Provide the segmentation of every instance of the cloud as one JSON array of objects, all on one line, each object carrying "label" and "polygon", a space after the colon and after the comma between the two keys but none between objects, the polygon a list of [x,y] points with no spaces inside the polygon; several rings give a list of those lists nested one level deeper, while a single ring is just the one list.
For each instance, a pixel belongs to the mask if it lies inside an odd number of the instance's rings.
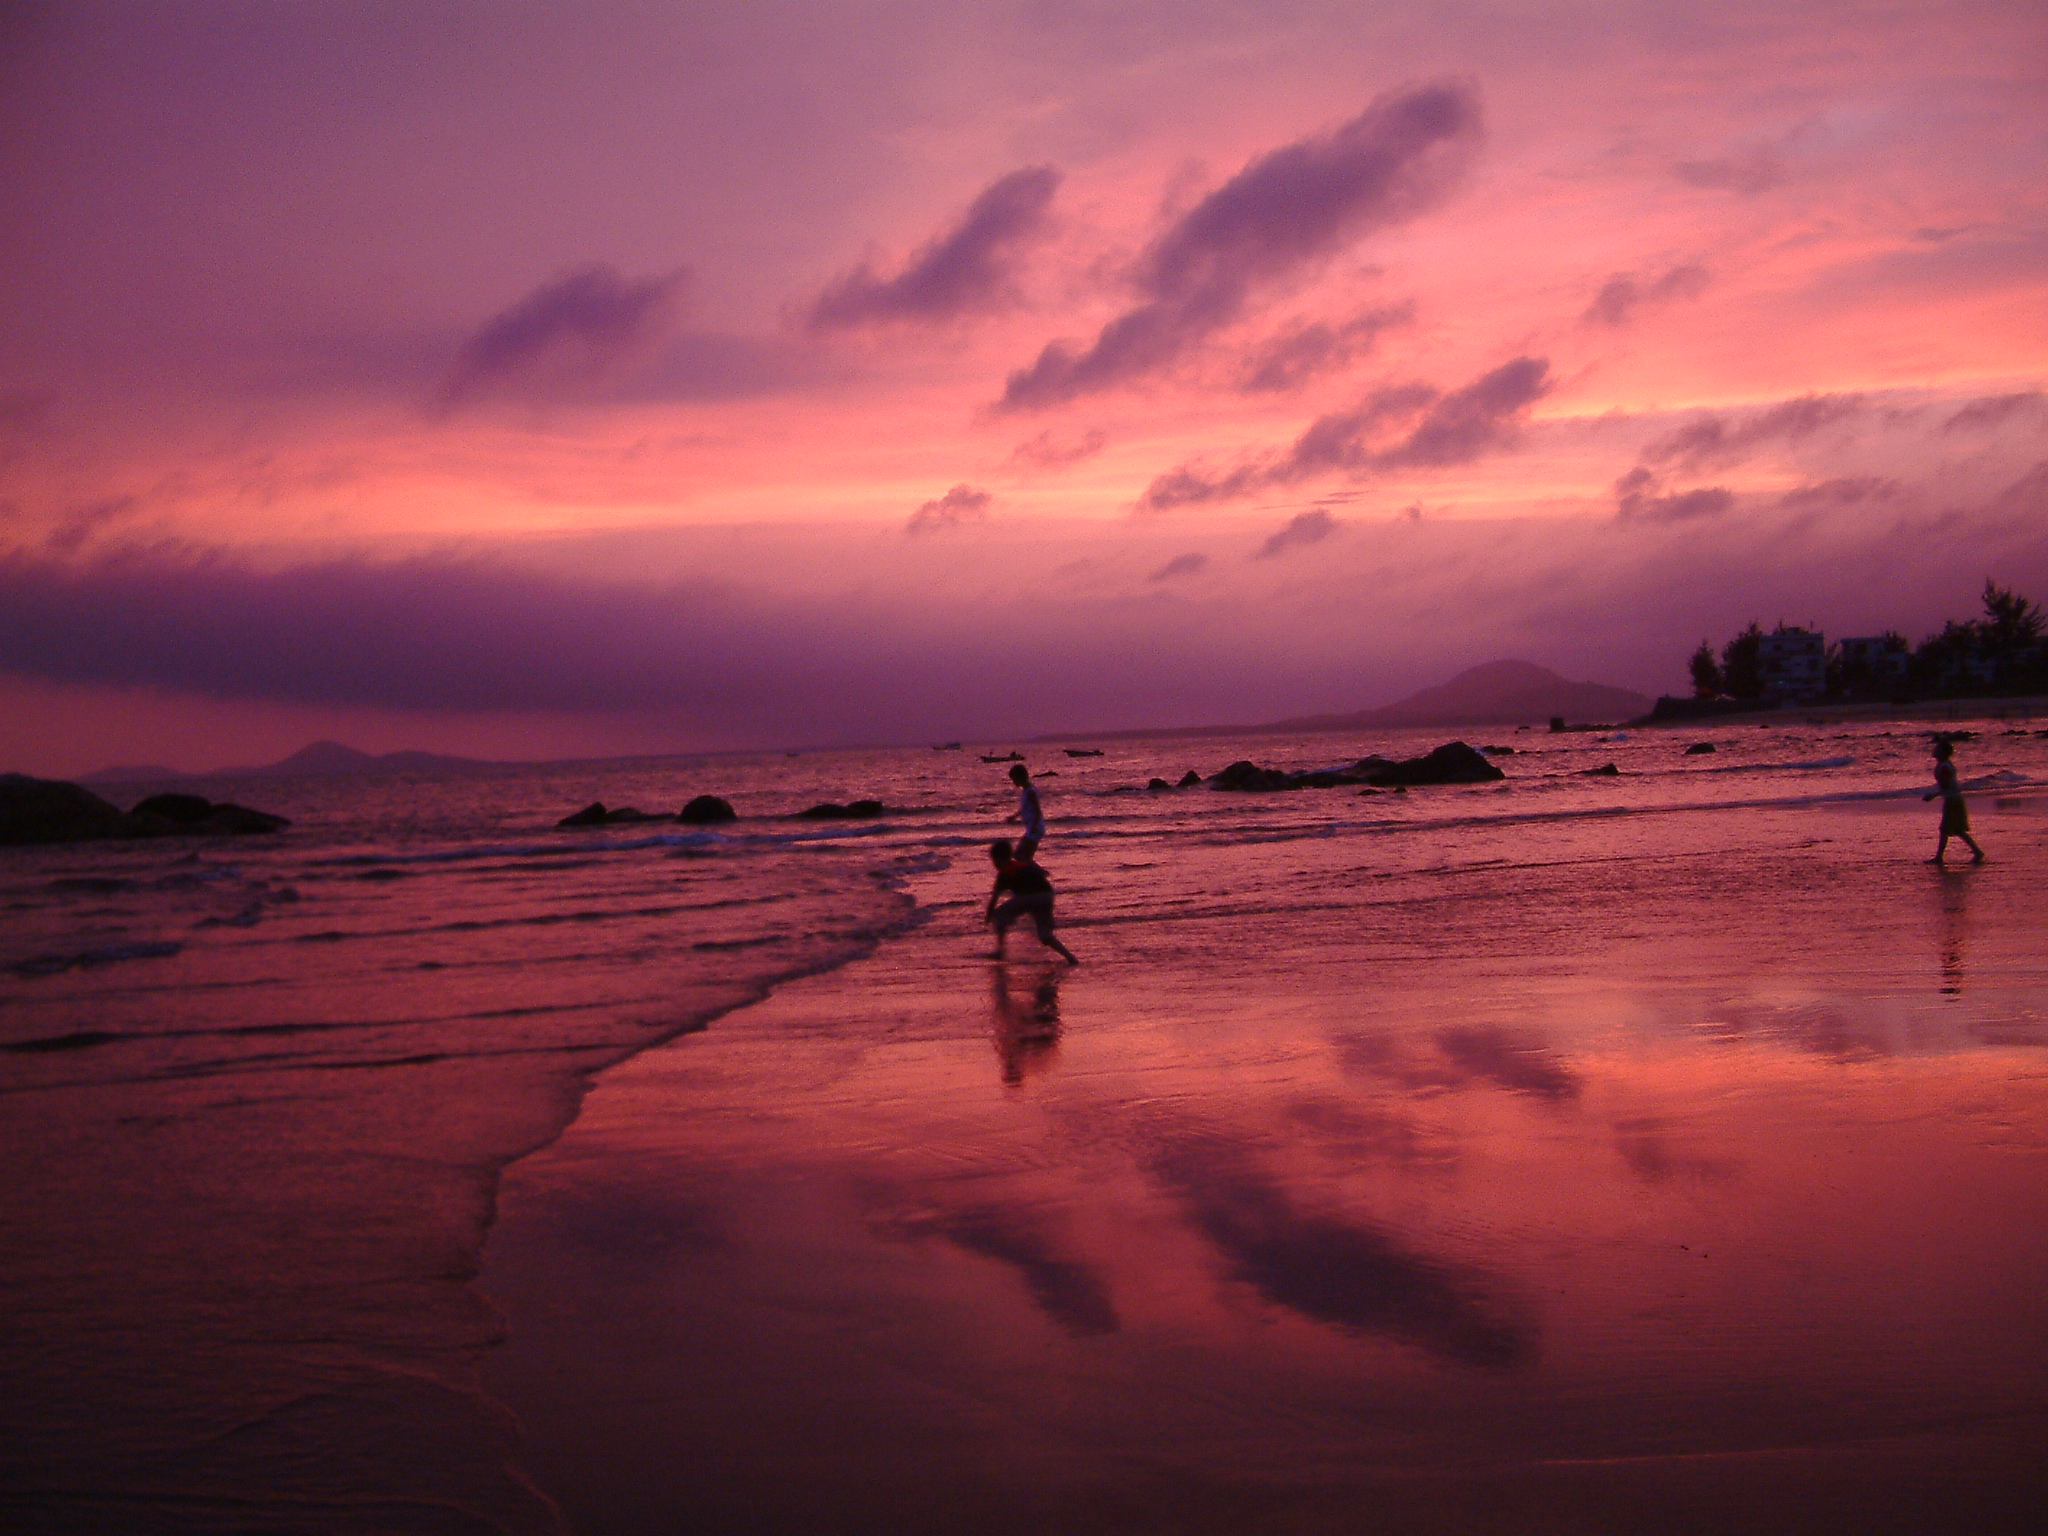
[{"label": "cloud", "polygon": [[1943,427],[1944,432],[1971,431],[1987,431],[2002,425],[2013,416],[2038,410],[2048,398],[2048,394],[2037,390],[1994,396],[1982,397],[1969,401],[1948,418]]},{"label": "cloud", "polygon": [[1342,369],[1372,350],[1382,330],[1413,321],[1413,303],[1371,310],[1343,324],[1311,323],[1296,325],[1254,348],[1245,359],[1240,388],[1248,393],[1293,391],[1315,378]]},{"label": "cloud", "polygon": [[1320,542],[1336,530],[1337,523],[1326,510],[1313,510],[1299,514],[1267,539],[1252,558],[1257,559],[1273,558],[1290,548]]},{"label": "cloud", "polygon": [[1108,445],[1107,433],[1099,429],[1091,430],[1076,439],[1058,437],[1050,428],[1018,445],[1011,455],[1011,463],[1021,468],[1041,470],[1059,469],[1092,457]]},{"label": "cloud", "polygon": [[906,531],[913,536],[955,527],[964,523],[983,520],[993,500],[992,493],[962,483],[953,487],[942,497],[924,502],[909,519]]},{"label": "cloud", "polygon": [[957,226],[920,249],[897,275],[883,279],[865,264],[835,281],[810,308],[806,323],[815,331],[893,321],[941,322],[984,310],[1008,299],[1011,268],[1020,247],[1043,229],[1061,177],[1051,166],[1021,169],[999,179],[978,196]]},{"label": "cloud", "polygon": [[1694,263],[1672,268],[1654,281],[1645,283],[1630,274],[1616,274],[1607,281],[1581,318],[1581,323],[1623,328],[1631,324],[1639,307],[1694,297],[1705,290],[1711,279],[1705,268]]},{"label": "cloud", "polygon": [[1691,471],[1741,462],[1757,448],[1774,441],[1796,442],[1859,415],[1865,408],[1865,397],[1854,393],[1806,396],[1784,401],[1748,416],[1705,414],[1646,446],[1641,456],[1645,464],[1672,465]]},{"label": "cloud", "polygon": [[1144,301],[1107,323],[1085,351],[1060,341],[1049,344],[1033,364],[1010,375],[999,409],[1019,410],[1050,406],[1157,374],[1203,338],[1240,317],[1255,292],[1300,273],[1364,233],[1416,216],[1442,199],[1464,169],[1481,133],[1477,95],[1464,85],[1438,84],[1381,96],[1356,118],[1325,135],[1294,142],[1256,160],[1198,203],[1152,244],[1139,263],[1136,283]]},{"label": "cloud", "polygon": [[1085,1261],[1064,1252],[1029,1211],[985,1206],[952,1212],[941,1212],[895,1223],[895,1229],[907,1236],[936,1236],[969,1253],[1007,1265],[1017,1273],[1037,1306],[1054,1322],[1075,1338],[1114,1334],[1120,1326],[1112,1295],[1103,1276]]},{"label": "cloud", "polygon": [[1533,1355],[1535,1340],[1528,1328],[1499,1316],[1484,1298],[1488,1278],[1479,1270],[1412,1251],[1375,1226],[1298,1211],[1281,1184],[1261,1173],[1243,1150],[1213,1138],[1188,1137],[1170,1144],[1151,1160],[1150,1171],[1187,1207],[1193,1224],[1229,1262],[1231,1275],[1275,1304],[1304,1317],[1351,1333],[1394,1337],[1457,1364],[1505,1370],[1521,1365]]},{"label": "cloud", "polygon": [[1447,394],[1421,384],[1388,387],[1374,392],[1353,410],[1325,415],[1311,424],[1288,450],[1217,472],[1185,464],[1156,478],[1138,501],[1139,511],[1153,511],[1240,498],[1265,488],[1336,473],[1364,476],[1404,468],[1435,468],[1470,462],[1508,441],[1530,407],[1550,390],[1548,362],[1522,356]]},{"label": "cloud", "polygon": [[1734,493],[1723,487],[1703,488],[1681,493],[1664,493],[1656,473],[1639,465],[1620,478],[1615,485],[1618,519],[1625,522],[1678,522],[1719,515],[1730,509],[1735,503]]},{"label": "cloud", "polygon": [[142,508],[140,502],[135,496],[123,495],[104,499],[75,508],[66,514],[47,538],[47,547],[53,552],[66,555],[74,554],[101,529],[131,516]]},{"label": "cloud", "polygon": [[1175,557],[1150,574],[1148,581],[1156,583],[1198,574],[1207,569],[1209,561],[1205,553],[1191,552]]},{"label": "cloud", "polygon": [[1770,146],[1760,146],[1739,155],[1713,159],[1680,161],[1672,167],[1672,175],[1688,185],[1703,189],[1732,191],[1744,196],[1753,196],[1774,188],[1785,179],[1785,167],[1778,151]]},{"label": "cloud", "polygon": [[463,345],[440,395],[442,409],[451,409],[473,397],[504,386],[550,389],[585,387],[600,380],[659,337],[676,313],[687,276],[683,270],[632,282],[608,265],[599,264],[561,276],[489,320]]}]

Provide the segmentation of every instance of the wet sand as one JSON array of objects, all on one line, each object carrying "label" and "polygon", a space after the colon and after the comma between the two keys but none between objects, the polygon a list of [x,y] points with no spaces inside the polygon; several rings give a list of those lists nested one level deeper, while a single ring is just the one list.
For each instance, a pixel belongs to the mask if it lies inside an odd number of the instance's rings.
[{"label": "wet sand", "polygon": [[932,920],[842,970],[809,979],[606,1073],[561,1141],[508,1170],[478,1285],[509,1326],[482,1379],[522,1426],[518,1464],[577,1531],[1995,1531],[2032,1529],[2048,1473],[2048,941],[2040,916],[2048,831],[2038,800],[1973,805],[1992,864],[1939,871],[1922,864],[1932,823],[1916,803],[1515,829],[1511,860],[1476,851],[1387,879],[1356,846],[1290,844],[1268,852],[1258,900],[1181,902],[1178,876],[1070,859],[1065,934],[1084,966],[1050,966],[1023,932],[999,966],[974,922],[982,876],[966,864],[913,885]]}]

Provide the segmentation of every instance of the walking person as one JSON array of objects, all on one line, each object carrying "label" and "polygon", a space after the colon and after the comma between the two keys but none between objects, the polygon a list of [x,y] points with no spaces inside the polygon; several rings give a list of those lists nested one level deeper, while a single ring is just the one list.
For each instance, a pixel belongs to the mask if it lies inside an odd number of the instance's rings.
[{"label": "walking person", "polygon": [[1019,811],[1007,820],[1022,823],[1024,833],[1017,850],[1027,861],[1045,837],[1046,830],[1044,816],[1037,788],[1032,782],[1027,767],[1021,762],[1011,767],[1009,776],[1020,792]]},{"label": "walking person", "polygon": [[985,911],[985,922],[996,929],[996,950],[992,958],[1003,959],[1008,929],[1021,918],[1030,917],[1040,942],[1075,965],[1079,960],[1054,934],[1054,890],[1049,877],[1032,857],[1030,840],[1015,849],[1008,839],[998,839],[990,844],[990,856],[996,870],[993,887]]},{"label": "walking person", "polygon": [[1972,863],[1984,862],[1986,855],[1971,835],[1967,807],[1960,790],[1957,771],[1953,762],[1953,743],[1943,738],[1936,741],[1933,749],[1936,789],[1923,796],[1923,800],[1943,799],[1937,851],[1930,862],[1940,865],[1944,862],[1945,851],[1951,837],[1959,837],[1972,851]]}]

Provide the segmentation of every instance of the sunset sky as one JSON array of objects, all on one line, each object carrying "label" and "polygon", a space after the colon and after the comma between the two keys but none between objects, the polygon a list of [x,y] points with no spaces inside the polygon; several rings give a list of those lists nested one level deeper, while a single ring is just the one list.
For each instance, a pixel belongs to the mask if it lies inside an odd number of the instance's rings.
[{"label": "sunset sky", "polygon": [[1682,688],[1688,651],[1753,619],[1914,635],[1972,612],[1987,575],[2048,601],[2048,13],[2037,0],[1802,3],[1075,0],[611,4],[9,4],[0,25],[0,769],[69,774],[124,761],[197,768],[276,758],[314,738],[505,757],[1014,736],[1060,730],[1261,720],[1374,705],[1502,656],[1652,693]]}]

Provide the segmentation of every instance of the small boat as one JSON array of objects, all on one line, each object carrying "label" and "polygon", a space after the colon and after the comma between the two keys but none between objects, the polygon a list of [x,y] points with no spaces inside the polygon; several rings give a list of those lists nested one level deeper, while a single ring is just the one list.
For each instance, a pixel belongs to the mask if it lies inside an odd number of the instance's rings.
[{"label": "small boat", "polygon": [[1071,758],[1079,758],[1100,757],[1104,755],[1103,749],[1085,749],[1065,748],[1064,753]]},{"label": "small boat", "polygon": [[981,761],[986,764],[992,764],[1016,762],[1024,762],[1024,755],[1019,752],[1014,751],[1005,755],[981,755]]},{"label": "small boat", "polygon": [[931,750],[940,752],[961,750],[963,744],[958,741],[932,745]]}]

